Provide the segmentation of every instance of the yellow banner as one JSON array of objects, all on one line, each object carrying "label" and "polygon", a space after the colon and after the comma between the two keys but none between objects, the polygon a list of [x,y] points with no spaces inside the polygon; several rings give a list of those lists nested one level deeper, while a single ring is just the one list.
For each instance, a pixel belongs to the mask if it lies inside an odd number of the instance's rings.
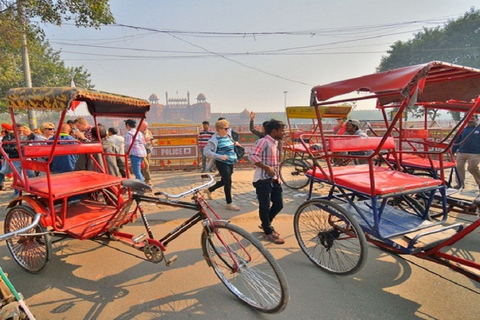
[{"label": "yellow banner", "polygon": [[[346,118],[350,111],[352,107],[347,105],[343,105],[339,106],[320,106],[318,107],[320,118]],[[315,111],[315,107],[291,106],[293,107],[287,107],[286,110],[287,117],[290,119],[317,119]]]},{"label": "yellow banner", "polygon": [[157,139],[157,146],[170,146],[189,145],[196,145],[197,141],[196,136],[191,136],[193,137],[164,137]]},{"label": "yellow banner", "polygon": [[317,117],[316,118],[315,108],[313,107],[287,107],[286,110],[287,117],[290,119],[316,119]]}]

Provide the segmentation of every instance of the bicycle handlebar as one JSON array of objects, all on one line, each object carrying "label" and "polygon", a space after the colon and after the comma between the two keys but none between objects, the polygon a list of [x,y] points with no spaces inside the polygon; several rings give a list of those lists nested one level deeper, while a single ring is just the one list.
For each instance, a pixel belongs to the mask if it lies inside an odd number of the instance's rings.
[{"label": "bicycle handlebar", "polygon": [[169,194],[165,192],[161,191],[159,192],[155,192],[154,195],[162,195],[168,198],[177,199],[182,198],[186,196],[197,192],[213,184],[214,180],[213,176],[211,175],[202,175],[202,178],[205,178],[210,177],[209,181],[201,185],[179,194]]},{"label": "bicycle handlebar", "polygon": [[37,213],[34,218],[33,223],[28,226],[17,230],[6,234],[0,235],[0,241],[3,241],[17,236],[22,233],[26,232],[36,227],[39,223],[42,215],[41,213]]}]

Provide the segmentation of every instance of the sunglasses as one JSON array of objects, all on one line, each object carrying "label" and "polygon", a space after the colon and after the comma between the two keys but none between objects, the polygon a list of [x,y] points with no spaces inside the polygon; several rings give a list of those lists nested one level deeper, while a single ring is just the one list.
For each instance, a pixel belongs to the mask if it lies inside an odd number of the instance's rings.
[{"label": "sunglasses", "polygon": [[221,128],[225,130],[229,130],[231,128],[228,127],[226,128]]},{"label": "sunglasses", "polygon": [[53,128],[45,128],[45,130],[56,130]]}]

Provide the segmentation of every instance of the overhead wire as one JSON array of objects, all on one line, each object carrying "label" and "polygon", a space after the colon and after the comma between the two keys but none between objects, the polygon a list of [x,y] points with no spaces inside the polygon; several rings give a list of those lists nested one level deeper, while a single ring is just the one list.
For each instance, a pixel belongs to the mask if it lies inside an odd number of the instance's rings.
[{"label": "overhead wire", "polygon": [[[125,55],[117,54],[85,53],[70,51],[62,51],[67,53],[96,56],[115,57],[119,60],[141,60],[164,59],[190,59],[195,58],[218,57],[246,68],[271,76],[288,81],[308,86],[313,86],[307,83],[275,74],[230,58],[229,56],[297,55],[301,56],[310,55],[382,53],[386,51],[324,52],[319,51],[338,49],[325,47],[341,44],[381,38],[383,37],[407,33],[417,32],[421,29],[394,32],[390,31],[421,23],[426,24],[438,24],[445,21],[444,18],[432,19],[373,25],[305,30],[295,31],[253,32],[239,32],[193,31],[161,29],[151,28],[122,24],[109,25],[109,27],[119,27],[147,31],[141,34],[107,39],[95,39],[94,42],[105,41],[104,45],[78,43],[78,39],[72,40],[76,43],[69,43],[69,39],[57,39],[64,42],[50,41],[60,45],[120,50],[124,50],[146,52],[176,54],[176,55],[159,56]],[[335,41],[321,44],[265,50],[252,52],[236,52],[224,53],[211,50],[183,38],[186,37],[250,37],[256,40],[256,37],[274,35],[303,36],[318,37],[316,36],[344,38],[346,40]],[[189,51],[160,50],[140,48],[124,48],[105,45],[150,36],[157,33],[161,33],[201,50],[201,52]],[[361,34],[365,35],[370,33],[375,33],[371,36],[357,37]],[[82,41],[91,41],[85,39]]]}]

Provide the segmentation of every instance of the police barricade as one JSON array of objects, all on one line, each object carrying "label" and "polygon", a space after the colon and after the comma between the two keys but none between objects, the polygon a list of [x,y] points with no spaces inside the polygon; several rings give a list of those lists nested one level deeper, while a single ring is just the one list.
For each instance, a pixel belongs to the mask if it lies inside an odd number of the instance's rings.
[{"label": "police barricade", "polygon": [[[169,170],[171,169],[194,170],[200,169],[201,163],[201,154],[197,146],[198,140],[198,133],[201,127],[192,125],[163,125],[153,124],[150,130],[154,136],[153,148],[150,161],[150,170]],[[239,143],[245,148],[245,156],[234,166],[249,166],[248,156],[252,150],[257,137],[253,134],[249,132],[239,132]]]}]

